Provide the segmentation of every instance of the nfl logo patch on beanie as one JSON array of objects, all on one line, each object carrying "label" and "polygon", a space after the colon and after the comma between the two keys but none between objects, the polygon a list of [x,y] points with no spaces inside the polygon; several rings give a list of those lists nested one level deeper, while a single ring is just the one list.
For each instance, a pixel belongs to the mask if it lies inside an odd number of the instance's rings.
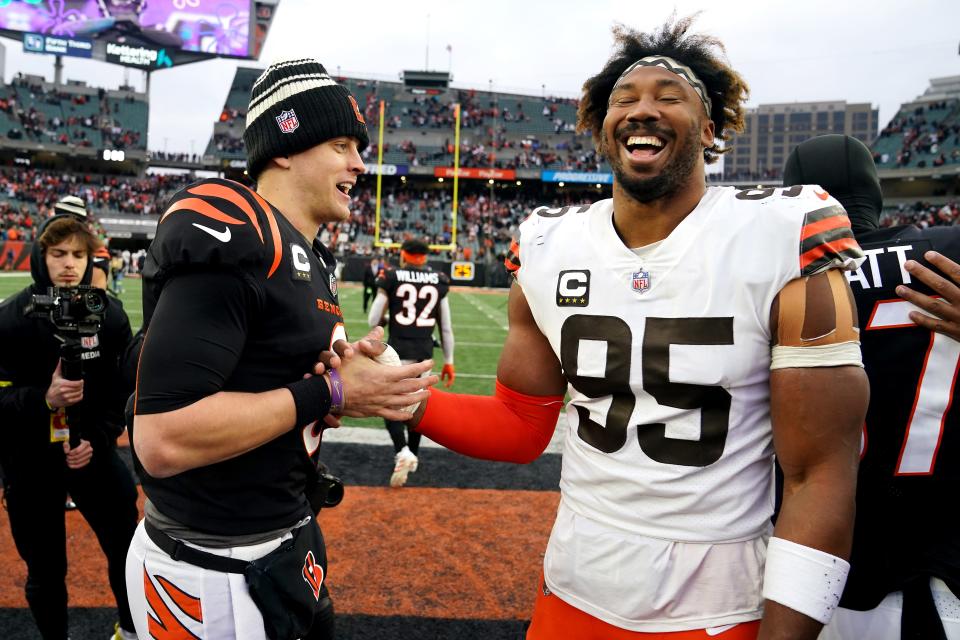
[{"label": "nfl logo patch on beanie", "polygon": [[322,64],[312,58],[280,61],[269,66],[253,85],[243,138],[247,154],[247,173],[255,179],[271,158],[287,156],[303,151],[336,137],[347,136],[357,138],[361,152],[369,145],[368,130],[356,101],[346,88],[329,76]]}]

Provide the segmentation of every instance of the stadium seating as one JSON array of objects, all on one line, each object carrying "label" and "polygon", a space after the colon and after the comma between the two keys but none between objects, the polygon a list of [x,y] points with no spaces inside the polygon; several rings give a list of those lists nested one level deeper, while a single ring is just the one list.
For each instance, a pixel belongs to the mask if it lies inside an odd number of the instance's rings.
[{"label": "stadium seating", "polygon": [[960,100],[953,99],[930,103],[905,105],[882,131],[873,146],[874,156],[878,168],[926,168],[960,162]]},{"label": "stadium seating", "polygon": [[[457,89],[427,90],[411,89],[398,82],[350,78],[339,78],[356,98],[370,129],[371,139],[375,144],[379,134],[379,101],[385,101],[384,163],[424,167],[452,166],[455,116],[453,104],[461,103],[461,135],[460,166],[513,169],[523,168],[580,171],[610,171],[605,163],[598,160],[588,136],[575,134],[576,101]],[[261,70],[241,67],[237,71],[206,150],[207,154],[223,160],[243,159],[242,124],[251,87]],[[374,143],[363,157],[368,164],[377,162],[377,149]]]},{"label": "stadium seating", "polygon": [[88,87],[82,84],[54,85],[37,76],[16,77],[11,83],[0,88],[0,99],[7,108],[0,111],[0,136],[12,140],[98,149],[105,147],[146,151],[146,135],[148,120],[148,103],[145,95],[127,91],[109,91]]}]

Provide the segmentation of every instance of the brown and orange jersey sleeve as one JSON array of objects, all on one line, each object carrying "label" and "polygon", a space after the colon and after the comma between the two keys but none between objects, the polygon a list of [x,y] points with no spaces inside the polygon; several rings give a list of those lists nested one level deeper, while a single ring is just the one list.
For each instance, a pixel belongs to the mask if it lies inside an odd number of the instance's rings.
[{"label": "brown and orange jersey sleeve", "polygon": [[863,260],[864,255],[853,235],[849,219],[841,205],[833,204],[806,213],[801,230],[799,253],[799,268],[802,276],[811,276],[831,268],[851,268],[851,265]]},{"label": "brown and orange jersey sleeve", "polygon": [[504,264],[508,272],[512,274],[516,279],[517,273],[521,266],[520,255],[520,249],[518,241],[514,239],[511,244],[510,248],[504,260]]}]

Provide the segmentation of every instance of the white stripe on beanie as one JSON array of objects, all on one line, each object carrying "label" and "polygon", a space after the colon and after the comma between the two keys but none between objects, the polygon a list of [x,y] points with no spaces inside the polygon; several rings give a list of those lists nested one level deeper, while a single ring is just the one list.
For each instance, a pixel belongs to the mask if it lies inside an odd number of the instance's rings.
[{"label": "white stripe on beanie", "polygon": [[339,84],[328,76],[315,74],[302,74],[281,79],[267,90],[263,95],[252,102],[246,118],[246,127],[249,128],[260,116],[278,103],[287,100],[293,96],[308,90]]},{"label": "white stripe on beanie", "polygon": [[263,72],[253,84],[252,89],[256,88],[260,84],[265,80],[267,76],[279,69],[291,66],[306,64],[312,64],[321,65],[317,60],[310,58],[303,58],[301,59],[287,60],[273,63]]}]

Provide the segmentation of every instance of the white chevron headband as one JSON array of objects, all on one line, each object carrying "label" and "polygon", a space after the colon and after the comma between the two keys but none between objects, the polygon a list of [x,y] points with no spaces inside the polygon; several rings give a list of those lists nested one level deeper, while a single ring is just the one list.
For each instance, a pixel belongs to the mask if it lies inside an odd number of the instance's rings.
[{"label": "white chevron headband", "polygon": [[691,68],[669,57],[659,55],[645,57],[628,66],[615,82],[614,88],[631,72],[641,66],[659,66],[678,75],[688,82],[700,98],[706,110],[708,117],[710,117],[712,105],[705,86]]}]

